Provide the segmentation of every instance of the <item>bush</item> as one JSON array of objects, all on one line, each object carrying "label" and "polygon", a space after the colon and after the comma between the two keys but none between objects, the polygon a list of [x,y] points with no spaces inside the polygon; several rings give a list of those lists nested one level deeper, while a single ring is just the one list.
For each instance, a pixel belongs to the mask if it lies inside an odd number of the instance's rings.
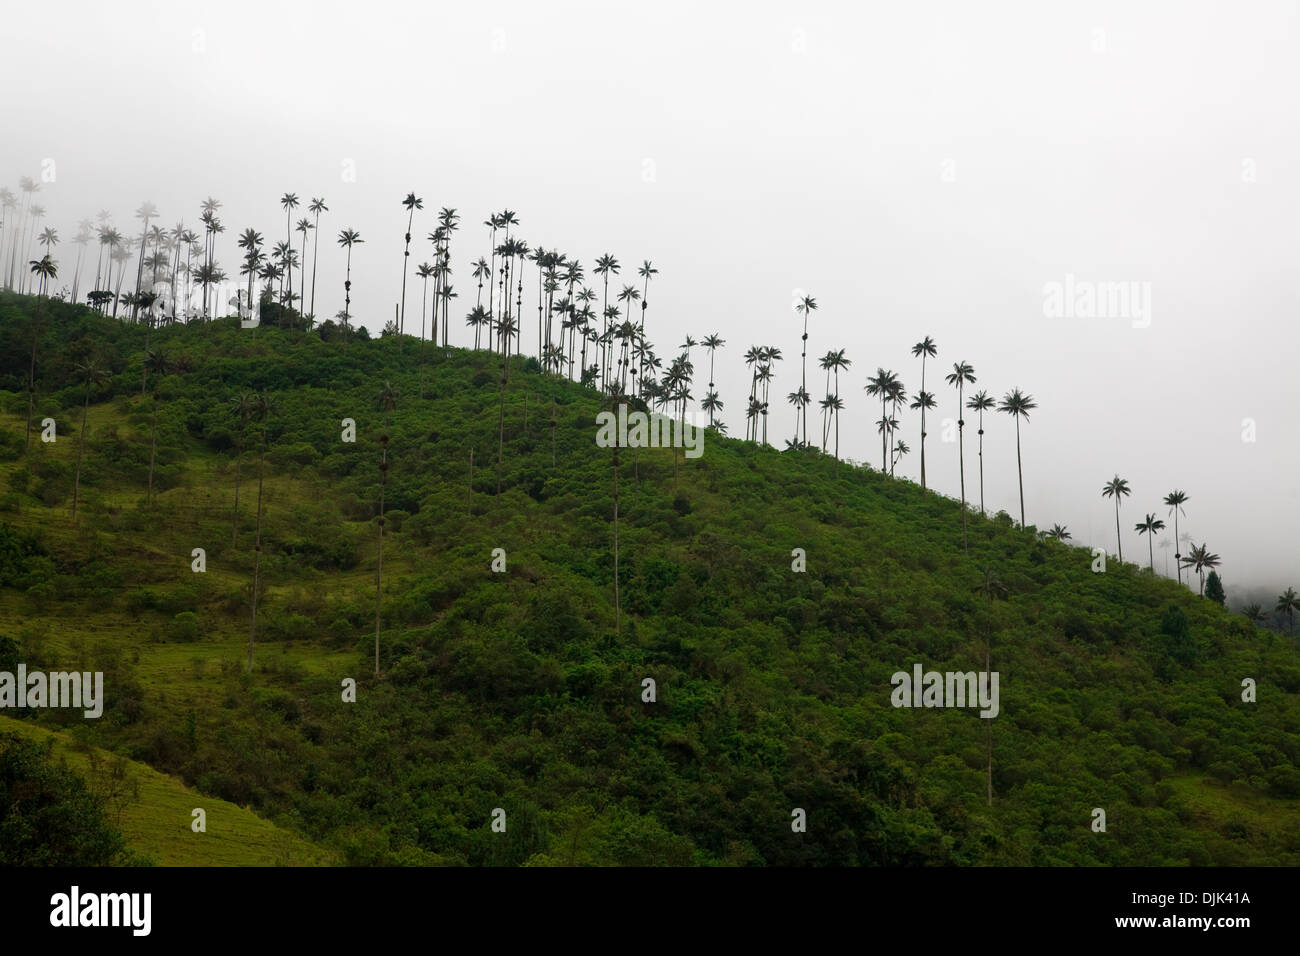
[{"label": "bush", "polygon": [[198,615],[190,611],[185,611],[175,615],[166,627],[166,640],[173,642],[186,643],[197,641],[200,635]]}]

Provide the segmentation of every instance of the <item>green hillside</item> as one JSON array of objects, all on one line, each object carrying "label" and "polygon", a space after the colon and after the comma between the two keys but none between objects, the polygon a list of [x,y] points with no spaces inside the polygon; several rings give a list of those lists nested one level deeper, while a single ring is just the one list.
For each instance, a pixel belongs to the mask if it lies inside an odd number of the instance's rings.
[{"label": "green hillside", "polygon": [[[0,294],[0,633],[29,668],[103,670],[109,703],[98,721],[68,710],[6,711],[1,731],[22,719],[152,767],[158,829],[122,822],[133,849],[160,861],[222,864],[279,858],[359,864],[1300,865],[1300,673],[1294,643],[1131,563],[1092,572],[1092,554],[971,510],[966,554],[958,502],[813,451],[783,452],[709,432],[696,461],[660,449],[618,453],[619,619],[614,606],[614,452],[594,443],[602,396],[513,358],[503,400],[499,356],[394,338],[322,341],[316,334],[219,322],[148,330],[57,302],[41,305],[34,429],[23,451],[34,299]],[[900,670],[981,671],[987,652],[1000,679],[1000,713],[891,707],[891,675]],[[188,809],[202,798],[246,807],[299,840],[273,852],[274,833],[248,821],[245,852],[213,839],[194,851]],[[93,356],[111,374],[91,387],[76,523],[71,516],[85,386],[76,368]],[[264,461],[255,666],[246,674],[260,460]],[[380,675],[374,669],[380,490],[384,498]],[[274,396],[271,414],[242,422],[234,401],[242,391]],[[142,385],[146,334],[170,370]],[[379,397],[388,382],[397,398],[386,429]],[[1257,703],[1242,701],[1243,678],[1257,682]],[[193,548],[205,549],[206,573],[191,571]],[[56,420],[57,441],[40,440],[44,418]],[[807,572],[792,571],[793,549],[805,549]],[[343,701],[343,679],[356,679],[356,703]],[[794,809],[806,811],[807,832],[792,832]],[[1105,810],[1106,832],[1093,832],[1093,808]],[[147,494],[156,410],[153,500]],[[642,701],[644,679],[656,682],[657,701]],[[505,810],[506,832],[491,828],[495,808]],[[505,550],[505,572],[492,571],[494,549]],[[238,447],[239,521],[233,524]],[[341,440],[350,417],[357,441]]]}]

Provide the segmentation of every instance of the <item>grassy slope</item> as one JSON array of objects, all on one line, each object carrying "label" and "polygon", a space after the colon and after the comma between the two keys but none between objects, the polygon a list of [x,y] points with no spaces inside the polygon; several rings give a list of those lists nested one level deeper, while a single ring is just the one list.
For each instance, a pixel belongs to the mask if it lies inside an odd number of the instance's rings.
[{"label": "grassy slope", "polygon": [[[110,811],[110,820],[125,836],[131,849],[162,866],[305,866],[328,865],[334,855],[288,831],[279,828],[246,809],[209,796],[199,795],[172,777],[137,763],[130,763],[129,774],[138,783],[139,798],[124,804],[120,817]],[[64,760],[73,771],[84,777],[91,775],[89,754],[62,733],[48,731],[27,721],[0,716],[0,733],[12,733],[42,742],[53,737],[55,757]],[[206,813],[206,832],[196,833],[191,829],[192,809],[201,807]],[[102,759],[108,760],[107,752],[96,751]]]},{"label": "grassy slope", "polygon": [[[624,637],[614,641],[608,451],[593,449],[595,396],[518,369],[507,392],[505,495],[495,497],[496,372],[488,356],[432,351],[424,401],[411,344],[307,342],[275,330],[166,330],[154,338],[197,359],[197,368],[162,385],[163,490],[152,514],[144,509],[138,450],[149,434],[149,403],[139,397],[138,334],[104,326],[84,340],[116,351],[115,379],[91,407],[85,524],[71,526],[62,464],[75,461],[76,441],[36,446],[32,479],[16,477],[28,463],[14,455],[0,466],[2,519],[42,533],[45,547],[82,578],[96,565],[115,572],[95,596],[0,589],[0,633],[18,634],[63,664],[115,654],[141,688],[141,717],[86,730],[93,740],[184,773],[201,789],[230,795],[359,858],[430,862],[675,862],[1300,863],[1293,798],[1266,781],[1296,759],[1298,702],[1294,647],[1129,564],[1095,576],[1087,551],[1036,541],[1003,521],[972,517],[971,556],[962,554],[957,503],[879,474],[709,436],[704,458],[675,467],[667,452],[624,453],[622,470]],[[265,489],[268,528],[263,628],[275,636],[261,647],[253,684],[237,676],[246,646],[254,456],[245,456],[240,546],[230,546],[233,457],[215,436],[236,388],[272,388],[283,402]],[[989,566],[1012,592],[993,608],[993,668],[1002,672],[1002,715],[993,727],[995,808],[983,806],[984,723],[968,713],[891,709],[888,675],[917,661],[939,670],[980,668],[989,612],[971,590]],[[388,377],[404,394],[393,421],[388,506],[413,514],[385,537],[384,679],[372,677],[376,391]],[[541,823],[502,856],[481,838],[490,808],[501,803]],[[1183,608],[1196,643],[1191,659],[1172,665],[1159,626],[1168,604]],[[42,396],[67,438],[79,423],[79,388]],[[196,643],[166,643],[169,618],[182,609],[198,611],[203,638]],[[310,560],[308,545],[328,539],[353,556],[347,568]],[[204,759],[191,766],[173,743],[188,712]],[[790,844],[789,807],[809,808],[812,848]],[[362,695],[350,711],[338,702],[338,679],[357,677]],[[465,515],[468,448],[477,449],[473,518]],[[5,401],[4,429],[21,434],[21,394]],[[1239,703],[1241,676],[1260,681],[1260,703]],[[640,705],[640,680],[659,680],[660,705]],[[207,548],[209,573],[189,574],[190,548]],[[809,574],[790,574],[790,548],[808,549]],[[508,575],[487,571],[492,547],[508,549]],[[1108,837],[1087,829],[1092,807],[1107,808]],[[358,444],[338,442],[340,418],[358,420]],[[136,450],[136,464],[107,465],[115,449]],[[320,790],[298,785],[317,770],[330,782]]]}]

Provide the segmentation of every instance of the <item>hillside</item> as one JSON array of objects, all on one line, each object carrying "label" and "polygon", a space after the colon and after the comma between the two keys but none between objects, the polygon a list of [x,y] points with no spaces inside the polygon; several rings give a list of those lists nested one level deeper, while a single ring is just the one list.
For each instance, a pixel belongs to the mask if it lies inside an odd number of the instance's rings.
[{"label": "hillside", "polygon": [[[594,442],[602,396],[513,358],[502,405],[499,356],[393,339],[344,341],[226,321],[148,331],[61,303],[43,304],[32,446],[23,453],[34,299],[0,294],[0,629],[30,668],[103,670],[109,701],[99,721],[60,710],[3,712],[148,765],[206,796],[244,807],[352,864],[1300,865],[1300,677],[1295,644],[1131,563],[1092,573],[1093,555],[972,510],[966,554],[957,501],[811,451],[786,453],[708,432],[700,459],[622,449],[618,467],[620,621],[616,621],[613,566],[614,453]],[[982,671],[986,652],[1001,681],[1000,713],[990,722],[968,710],[893,708],[891,677],[897,670]],[[255,667],[247,674],[259,454],[265,444]],[[85,387],[75,368],[93,355],[110,374],[91,388],[76,523],[71,515]],[[382,436],[387,435],[379,676],[373,675]],[[233,401],[242,391],[274,395],[272,414],[242,424]],[[172,370],[142,386],[146,334]],[[173,856],[124,827],[135,848],[163,863]],[[387,429],[378,398],[388,382],[396,394]],[[156,395],[154,500],[147,500]],[[1242,679],[1257,681],[1257,703],[1242,702]],[[39,440],[44,417],[56,420],[57,441]],[[793,809],[806,810],[807,832],[791,832]],[[193,548],[205,549],[206,573],[191,571]],[[343,679],[357,680],[356,703],[342,701]],[[506,810],[507,832],[492,832],[493,809]],[[1105,809],[1106,833],[1092,831],[1093,808]],[[805,549],[807,572],[792,571],[793,549]],[[655,680],[658,700],[643,703],[643,679]],[[505,573],[493,572],[494,549],[505,550]],[[233,525],[238,445],[239,525]],[[498,495],[498,424],[504,423]],[[236,862],[215,850],[205,863]],[[341,440],[350,417],[357,441]]]}]

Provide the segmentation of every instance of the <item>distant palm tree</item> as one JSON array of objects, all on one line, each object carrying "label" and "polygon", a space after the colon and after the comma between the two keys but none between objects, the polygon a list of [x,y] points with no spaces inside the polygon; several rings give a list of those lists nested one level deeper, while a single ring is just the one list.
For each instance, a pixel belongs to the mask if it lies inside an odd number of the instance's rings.
[{"label": "distant palm tree", "polygon": [[995,402],[985,391],[981,390],[969,398],[966,405],[968,409],[975,411],[979,414],[978,430],[980,494],[981,514],[985,515],[984,492],[984,482],[982,462],[982,446],[984,433],[983,424],[983,414],[985,410],[995,408]]},{"label": "distant palm tree", "polygon": [[[145,249],[147,244],[149,225],[150,220],[158,216],[158,209],[150,202],[144,202],[135,212],[136,218],[143,221],[135,295],[139,295],[143,271]],[[136,318],[137,306],[133,304],[132,320]]]},{"label": "distant palm tree", "polygon": [[89,394],[92,384],[103,383],[108,377],[108,373],[93,357],[75,366],[74,374],[84,380],[85,386],[83,409],[83,418],[80,434],[72,511],[72,520],[76,522],[79,497],[79,485],[85,442],[85,438],[88,415]]},{"label": "distant palm tree", "polygon": [[248,660],[248,672],[252,673],[257,617],[258,598],[260,589],[260,575],[261,539],[264,467],[264,461],[268,440],[270,420],[277,410],[274,398],[268,392],[255,396],[253,416],[263,425],[259,450],[258,473],[258,495],[256,525],[254,575],[251,602],[250,636]]},{"label": "distant palm tree", "polygon": [[[152,506],[153,483],[156,455],[156,426],[159,398],[158,385],[156,381],[152,396],[152,404],[151,447],[147,499],[147,504]],[[154,349],[146,352],[144,363],[146,370],[154,373],[160,377],[168,373],[170,365],[167,357],[162,349]]]},{"label": "distant palm tree", "polygon": [[1021,519],[1021,527],[1025,528],[1024,500],[1023,491],[1023,473],[1021,459],[1020,432],[1020,421],[1022,417],[1029,422],[1029,412],[1037,407],[1036,403],[1031,396],[1021,393],[1019,388],[1015,388],[1004,396],[998,408],[999,412],[1010,414],[1015,418],[1017,437],[1017,458],[1019,482]]},{"label": "distant palm tree", "polygon": [[347,323],[350,316],[350,261],[353,245],[365,242],[360,238],[359,233],[351,229],[344,229],[339,233],[338,244],[347,249],[347,264],[345,282],[345,304],[343,325],[345,334],[344,341],[346,342]]},{"label": "distant palm tree", "polygon": [[[280,201],[286,215],[286,245],[292,249],[292,212],[299,206],[299,199],[295,193],[285,193]],[[292,306],[292,269],[290,264],[286,263],[285,268],[287,275],[287,289],[285,301],[287,306]]]},{"label": "distant palm tree", "polygon": [[1183,566],[1194,569],[1200,577],[1200,594],[1204,596],[1204,575],[1207,570],[1211,570],[1219,566],[1221,558],[1217,554],[1208,552],[1207,546],[1203,544],[1199,546],[1192,544],[1188,555],[1182,560]]},{"label": "distant palm tree", "polygon": [[29,261],[30,273],[38,278],[38,299],[33,321],[33,333],[28,388],[28,408],[25,441],[25,453],[29,450],[31,425],[34,412],[35,370],[42,313],[42,297],[48,304],[48,283],[57,277],[58,271],[57,263],[47,254],[39,260]]},{"label": "distant palm tree", "polygon": [[232,547],[237,547],[238,538],[239,500],[242,458],[246,440],[246,431],[249,421],[257,412],[257,396],[253,393],[243,391],[231,401],[233,413],[238,422],[234,443],[236,454],[236,473],[234,495],[234,506],[232,524]]},{"label": "distant palm tree", "polygon": [[976,381],[973,369],[968,363],[963,361],[953,364],[953,372],[945,377],[948,384],[956,387],[958,391],[959,459],[959,466],[961,490],[961,501],[963,525],[963,547],[967,550],[967,524],[964,488],[964,441],[963,392],[964,384],[972,384]]},{"label": "distant palm tree", "polygon": [[1059,541],[1069,540],[1073,537],[1066,527],[1059,524],[1053,524],[1053,527],[1046,532],[1046,536]]},{"label": "distant palm tree", "polygon": [[892,421],[886,413],[886,405],[897,391],[899,382],[895,373],[878,367],[876,375],[868,379],[865,389],[870,397],[879,397],[881,401],[881,418],[877,423],[882,442],[882,473],[887,472],[888,438],[896,422],[891,425]]},{"label": "distant palm tree", "polygon": [[391,413],[396,407],[399,395],[390,382],[386,381],[376,400],[384,415],[384,430],[380,437],[382,456],[380,468],[381,474],[381,497],[379,505],[378,529],[375,650],[375,675],[378,676],[380,668],[380,641],[382,598],[382,572],[384,516],[386,481],[388,466],[387,457],[389,418]]},{"label": "distant palm tree", "polygon": [[408,226],[405,236],[404,259],[401,308],[399,319],[399,332],[404,332],[405,294],[409,257],[409,248],[414,211],[423,209],[422,200],[418,197],[411,191],[401,203],[408,211]]},{"label": "distant palm tree", "polygon": [[1255,624],[1260,624],[1265,622],[1267,618],[1261,607],[1258,603],[1252,603],[1242,609],[1241,613],[1250,621]]},{"label": "distant palm tree", "polygon": [[1113,498],[1115,502],[1118,556],[1120,562],[1122,563],[1122,538],[1120,530],[1119,515],[1121,498],[1131,494],[1127,481],[1117,475],[1103,486],[1102,492],[1103,498]]},{"label": "distant palm tree", "polygon": [[1149,569],[1154,575],[1153,545],[1153,540],[1156,534],[1165,528],[1165,523],[1151,514],[1147,514],[1143,522],[1135,525],[1135,530],[1142,534],[1148,534],[1149,554]]},{"label": "distant palm tree", "polygon": [[804,447],[804,443],[799,440],[801,415],[806,418],[806,408],[812,398],[802,385],[797,391],[789,393],[787,397],[789,402],[796,410],[796,421],[793,444],[795,448]]},{"label": "distant palm tree", "polygon": [[1300,609],[1300,598],[1293,587],[1288,587],[1284,593],[1278,596],[1275,611],[1286,615],[1288,620],[1288,630],[1290,634],[1294,634],[1294,613]]},{"label": "distant palm tree", "polygon": [[1164,504],[1169,505],[1175,522],[1175,544],[1176,550],[1174,555],[1179,583],[1181,584],[1182,556],[1177,550],[1178,544],[1181,540],[1178,529],[1178,518],[1180,513],[1186,515],[1182,505],[1189,501],[1189,496],[1181,490],[1175,490],[1164,497]]},{"label": "distant palm tree", "polygon": [[313,261],[311,295],[309,314],[309,329],[313,326],[315,317],[314,303],[315,299],[316,273],[320,235],[319,230],[319,222],[320,214],[329,210],[323,198],[313,198],[307,210],[314,215],[313,227],[317,233],[313,245]]},{"label": "distant palm tree", "polygon": [[[808,336],[807,329],[808,320],[812,311],[817,310],[818,306],[814,297],[805,294],[796,304],[796,312],[802,315],[803,319],[802,346],[801,360],[802,366],[801,392],[806,393],[806,372],[807,340]],[[803,443],[807,444],[807,433],[806,410],[807,402],[805,402],[802,410],[803,434]],[[796,440],[798,440],[798,433],[796,429]]]},{"label": "distant palm tree", "polygon": [[[981,581],[971,590],[985,596],[987,600],[986,631],[986,660],[985,673],[991,673],[992,604],[995,599],[1007,597],[1008,589],[992,570],[985,568],[981,574]],[[992,719],[985,721],[986,729],[987,775],[987,804],[991,807],[992,799],[991,768],[991,731]]]},{"label": "distant palm tree", "polygon": [[[927,335],[923,340],[912,347],[913,357],[922,357],[922,368],[921,393],[925,394],[925,366],[927,357],[935,357],[937,353],[936,343]],[[930,405],[912,405],[921,409],[921,443],[920,447],[921,465],[921,485],[923,492],[927,487],[925,450],[926,428],[926,409],[934,407]]]}]

